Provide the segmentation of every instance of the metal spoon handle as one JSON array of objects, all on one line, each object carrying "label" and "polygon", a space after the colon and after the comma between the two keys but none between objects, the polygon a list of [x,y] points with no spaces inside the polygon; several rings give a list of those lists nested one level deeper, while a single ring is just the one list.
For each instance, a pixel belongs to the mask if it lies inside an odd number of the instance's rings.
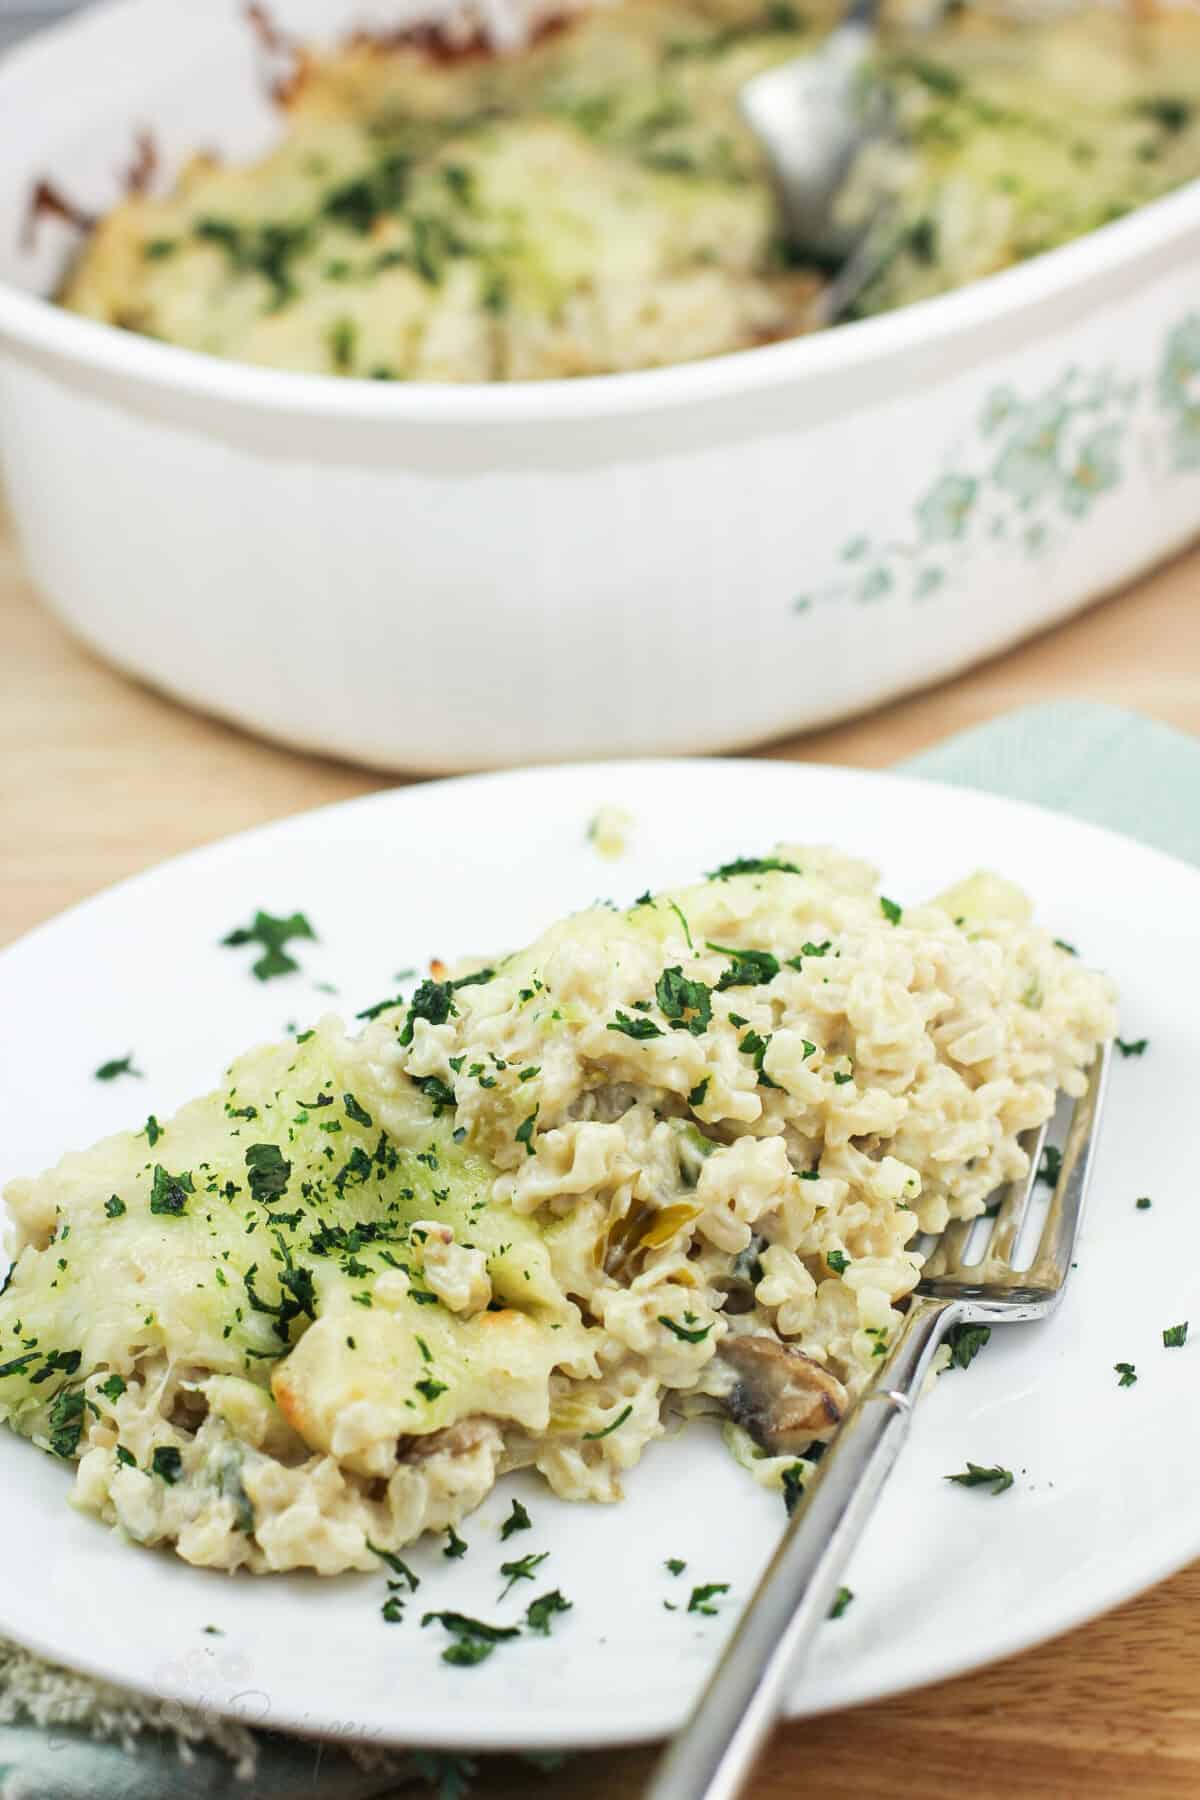
[{"label": "metal spoon handle", "polygon": [[900,1338],[878,1381],[844,1423],[803,1505],[797,1510],[687,1724],[663,1758],[647,1790],[646,1800],[735,1800],[781,1707],[786,1683],[830,1611],[841,1574],[906,1439],[913,1406],[942,1337],[955,1317],[951,1303],[922,1299],[912,1307]]}]

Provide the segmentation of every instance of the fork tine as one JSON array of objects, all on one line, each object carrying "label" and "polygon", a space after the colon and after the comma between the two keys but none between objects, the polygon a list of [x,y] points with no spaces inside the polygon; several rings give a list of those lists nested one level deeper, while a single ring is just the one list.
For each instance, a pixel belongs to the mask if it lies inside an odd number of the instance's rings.
[{"label": "fork tine", "polygon": [[924,1275],[935,1278],[953,1279],[962,1273],[961,1259],[976,1225],[976,1219],[950,1222],[937,1238],[933,1249],[926,1262]]},{"label": "fork tine", "polygon": [[1038,1169],[1049,1128],[1048,1119],[1039,1128],[1022,1133],[1020,1141],[1029,1159],[1028,1173],[1020,1180],[1011,1181],[998,1211],[993,1230],[985,1251],[984,1262],[989,1265],[1001,1264],[1010,1266],[1036,1182]]},{"label": "fork tine", "polygon": [[1076,1105],[1064,1148],[1061,1170],[1029,1277],[1060,1287],[1065,1278],[1078,1231],[1098,1137],[1096,1127],[1101,1111],[1112,1054],[1111,1042],[1103,1045],[1089,1074],[1089,1090]]}]

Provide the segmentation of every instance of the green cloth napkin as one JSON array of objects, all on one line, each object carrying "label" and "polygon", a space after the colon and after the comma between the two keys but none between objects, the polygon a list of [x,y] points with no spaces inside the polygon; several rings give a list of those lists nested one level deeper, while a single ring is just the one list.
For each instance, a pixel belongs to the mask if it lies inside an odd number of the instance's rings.
[{"label": "green cloth napkin", "polygon": [[[1200,864],[1200,741],[1121,709],[1081,702],[1027,707],[959,735],[901,765],[906,773],[1030,801],[1115,830]],[[99,1742],[97,1730],[53,1718],[48,1721],[0,1723],[0,1800],[164,1800],[241,1794],[252,1800],[375,1800],[410,1782],[423,1781],[449,1800],[467,1792],[471,1765],[461,1758],[396,1756],[387,1767],[363,1770],[345,1751],[272,1734],[257,1734],[257,1771],[247,1783],[235,1782],[230,1752],[203,1741],[190,1747],[190,1761],[180,1761],[179,1737],[157,1726],[162,1711],[129,1695],[128,1705],[141,1728],[136,1739],[123,1744],[119,1727]],[[0,1722],[16,1709],[6,1700],[6,1647],[0,1642]],[[92,1689],[82,1677],[73,1679],[80,1715]],[[20,1658],[27,1685],[30,1662]]]}]

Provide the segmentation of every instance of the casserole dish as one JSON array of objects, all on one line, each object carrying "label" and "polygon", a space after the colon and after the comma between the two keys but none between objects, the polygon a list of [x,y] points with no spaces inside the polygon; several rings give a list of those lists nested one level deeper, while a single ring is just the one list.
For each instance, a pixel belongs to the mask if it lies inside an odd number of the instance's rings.
[{"label": "casserole dish", "polygon": [[[577,380],[495,385],[343,382],[219,361],[96,324],[48,304],[78,237],[53,217],[27,232],[29,194],[43,176],[91,212],[115,203],[138,129],[149,132],[168,171],[200,143],[241,158],[262,150],[278,127],[235,0],[112,0],[10,55],[0,72],[0,452],[17,530],[35,582],[69,627],[108,658],[178,697],[268,736],[381,766],[431,772],[536,759],[735,747],[831,720],[934,680],[1054,622],[1169,554],[1200,530],[1200,184],[1195,183],[1067,246],[953,293],[827,333],[665,369]],[[277,14],[290,33],[327,42],[364,18],[362,5],[291,0]]]}]

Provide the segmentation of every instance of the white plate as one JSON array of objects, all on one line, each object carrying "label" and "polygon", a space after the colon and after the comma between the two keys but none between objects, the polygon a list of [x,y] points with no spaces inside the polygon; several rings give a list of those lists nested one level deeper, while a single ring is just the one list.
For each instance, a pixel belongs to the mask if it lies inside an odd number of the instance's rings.
[{"label": "white plate", "polygon": [[[206,1090],[233,1052],[334,1005],[349,1013],[394,990],[397,969],[521,942],[562,912],[608,894],[620,900],[786,839],[833,842],[879,861],[889,895],[913,900],[983,863],[1010,873],[1036,894],[1044,921],[1119,979],[1126,1035],[1152,1039],[1143,1059],[1118,1060],[1078,1274],[1053,1322],[999,1332],[969,1372],[946,1375],[920,1411],[911,1444],[847,1576],[857,1599],[826,1631],[792,1698],[796,1713],[847,1705],[959,1672],[1056,1634],[1152,1583],[1200,1551],[1200,1439],[1188,1428],[1200,1343],[1165,1351],[1162,1328],[1200,1314],[1200,1212],[1192,1203],[1194,1076],[1200,1062],[1196,943],[1200,872],[1097,829],[986,796],[885,776],[805,766],[691,762],[558,768],[417,787],[293,819],[187,856],[91,901],[34,933],[0,958],[7,1068],[0,1117],[0,1178],[41,1169],[63,1151]],[[506,1480],[464,1528],[470,1553],[452,1564],[434,1547],[414,1551],[422,1604],[509,1622],[542,1589],[557,1586],[574,1603],[548,1640],[520,1639],[474,1670],[443,1665],[441,1627],[382,1623],[383,1576],[224,1578],[130,1546],[67,1507],[68,1470],[0,1431],[0,1631],[52,1657],[130,1686],[276,1726],[443,1747],[574,1747],[642,1739],[677,1726],[784,1524],[780,1500],[757,1489],[704,1425],[654,1449],[628,1479],[626,1504],[603,1509],[556,1502],[534,1477]],[[298,946],[304,973],[261,985],[249,976],[250,953],[216,946],[258,907],[308,912],[321,942]],[[499,1604],[500,1524],[518,1492],[536,1523],[514,1552],[549,1550],[539,1578]],[[606,863],[585,840],[587,821],[601,803],[626,806],[636,819],[627,856]],[[999,1499],[942,1480],[969,1459],[1017,1470],[1016,1488]],[[715,1619],[685,1611],[692,1583],[729,1582],[731,1591]],[[147,1078],[98,1084],[91,1071],[132,1049]],[[1120,1390],[1113,1363],[1134,1361],[1139,1384]],[[672,1580],[665,1558],[686,1558],[686,1574]]]}]

